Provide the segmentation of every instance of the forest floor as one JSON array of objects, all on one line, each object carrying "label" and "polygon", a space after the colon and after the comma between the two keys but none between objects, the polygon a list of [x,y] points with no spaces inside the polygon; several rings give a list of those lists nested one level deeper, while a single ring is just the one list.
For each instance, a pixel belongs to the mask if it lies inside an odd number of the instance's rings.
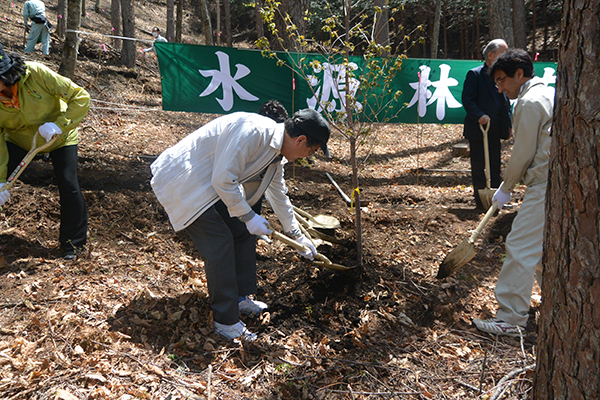
[{"label": "forest floor", "polygon": [[[530,323],[522,338],[497,337],[476,331],[471,319],[494,316],[496,305],[493,290],[503,258],[504,242],[524,192],[518,187],[512,209],[499,211],[476,241],[476,257],[448,279],[436,280],[439,264],[477,225],[484,214],[474,209],[468,159],[453,157],[453,146],[462,141],[462,126],[377,124],[368,145],[361,147],[360,189],[364,253],[364,264],[345,272],[321,268],[301,259],[293,249],[279,242],[258,241],[258,298],[270,304],[262,318],[244,320],[260,338],[254,343],[227,342],[214,334],[202,262],[187,235],[174,232],[151,189],[149,165],[158,154],[216,116],[161,111],[161,88],[156,60],[149,56],[132,71],[120,66],[112,51],[103,54],[100,41],[84,37],[74,81],[91,92],[93,107],[80,126],[79,178],[89,213],[89,243],[87,252],[74,261],[63,261],[58,247],[59,199],[50,162],[41,159],[28,166],[0,214],[0,399],[449,399],[526,398],[531,386],[531,372],[524,371],[535,362],[537,303],[532,304]],[[292,203],[310,213],[334,216],[342,223],[333,233],[342,243],[318,248],[338,264],[356,266],[354,215],[324,174],[328,172],[349,196],[352,190],[348,143],[338,134],[332,135],[330,161],[317,154],[309,163],[286,165],[286,176]],[[0,37],[6,50],[22,54],[21,10],[3,1],[0,12],[6,18]],[[54,39],[51,57],[42,57],[39,51],[26,57],[58,70],[60,44]],[[503,152],[504,164],[509,160],[512,141],[505,142]],[[266,218],[278,226],[270,207],[264,206]],[[99,30],[88,21],[82,29]],[[101,15],[87,20],[103,21]]]}]

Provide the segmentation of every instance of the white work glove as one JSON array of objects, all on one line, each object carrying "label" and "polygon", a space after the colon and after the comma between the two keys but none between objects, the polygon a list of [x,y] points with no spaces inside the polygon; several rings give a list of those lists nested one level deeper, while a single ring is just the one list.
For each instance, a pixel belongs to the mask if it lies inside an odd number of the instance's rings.
[{"label": "white work glove", "polygon": [[314,245],[311,240],[306,237],[305,235],[301,235],[301,236],[295,239],[295,241],[309,248],[309,252],[303,252],[299,250],[297,250],[297,251],[301,256],[310,260],[314,260],[314,255],[316,255],[317,251]]},{"label": "white work glove", "polygon": [[247,228],[249,232],[253,235],[258,236],[265,235],[269,235],[273,232],[267,220],[258,214],[255,214],[253,218],[247,222],[245,222]]},{"label": "white work glove", "polygon": [[38,130],[40,134],[46,141],[47,142],[51,141],[54,135],[59,135],[63,132],[61,130],[55,123],[51,122],[47,122],[40,126]]},{"label": "white work glove", "polygon": [[497,202],[498,204],[498,209],[502,209],[505,204],[511,201],[512,194],[511,192],[507,193],[503,192],[502,189],[503,185],[503,181],[500,186],[496,191],[492,199],[492,203]]},{"label": "white work glove", "polygon": [[8,200],[10,198],[10,194],[8,190],[2,190],[2,187],[6,184],[4,183],[0,183],[0,207],[4,205]]}]

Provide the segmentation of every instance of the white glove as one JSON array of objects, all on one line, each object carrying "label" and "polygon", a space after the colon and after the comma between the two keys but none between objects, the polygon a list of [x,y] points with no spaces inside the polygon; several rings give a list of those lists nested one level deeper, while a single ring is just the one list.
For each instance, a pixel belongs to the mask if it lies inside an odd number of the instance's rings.
[{"label": "white glove", "polygon": [[301,235],[301,236],[294,240],[297,242],[309,248],[309,252],[303,252],[299,250],[296,251],[302,256],[312,261],[317,253],[317,251],[314,245],[311,240],[306,237],[305,235]]},{"label": "white glove", "polygon": [[498,204],[498,209],[502,209],[505,204],[511,201],[512,196],[512,192],[506,193],[502,191],[503,183],[505,182],[502,182],[500,186],[496,191],[492,199],[492,203],[497,202]]},{"label": "white glove", "polygon": [[257,236],[266,235],[270,235],[272,232],[271,228],[267,220],[258,214],[255,214],[253,218],[249,221],[245,223],[248,230],[251,234]]},{"label": "white glove", "polygon": [[52,122],[47,122],[40,126],[38,130],[41,136],[48,142],[52,140],[53,136],[58,134],[58,135],[62,133],[61,129],[54,123]]},{"label": "white glove", "polygon": [[6,184],[4,183],[0,183],[0,206],[2,206],[7,202],[10,197],[10,192],[7,190],[2,190],[2,187]]}]

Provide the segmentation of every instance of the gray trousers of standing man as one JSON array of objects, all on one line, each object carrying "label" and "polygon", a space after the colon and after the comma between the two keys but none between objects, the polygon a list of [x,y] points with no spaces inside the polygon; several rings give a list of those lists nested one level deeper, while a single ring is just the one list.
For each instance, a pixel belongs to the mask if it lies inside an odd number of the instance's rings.
[{"label": "gray trousers of standing man", "polygon": [[[219,201],[200,216],[189,226],[185,230],[191,238],[204,262],[211,308],[213,312],[214,321],[228,326],[239,322],[239,313],[238,302],[239,296],[244,296],[256,293],[257,288],[256,267],[256,237],[248,232],[245,224],[235,217],[231,218],[224,203]],[[255,212],[260,213],[261,201],[252,207]]]}]

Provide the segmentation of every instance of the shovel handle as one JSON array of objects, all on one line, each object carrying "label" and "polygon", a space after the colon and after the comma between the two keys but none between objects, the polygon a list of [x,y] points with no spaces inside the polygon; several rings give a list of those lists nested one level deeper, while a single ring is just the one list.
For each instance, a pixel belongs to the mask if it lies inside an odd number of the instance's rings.
[{"label": "shovel handle", "polygon": [[39,132],[36,132],[33,137],[30,151],[26,155],[8,178],[6,183],[0,190],[3,191],[11,189],[15,181],[34,158],[38,153],[48,148],[54,144],[59,137],[60,136],[56,135],[48,142],[36,148],[37,139],[39,138]]},{"label": "shovel handle", "polygon": [[476,228],[469,239],[469,243],[474,243],[475,240],[483,228],[487,223],[489,220],[493,215],[497,209],[498,205],[497,201],[495,201],[490,208],[489,208],[484,217]]},{"label": "shovel handle", "polygon": [[487,188],[491,188],[491,181],[490,164],[489,149],[488,132],[491,124],[489,119],[485,129],[481,123],[480,128],[483,134],[484,150],[485,166],[485,170],[484,170],[486,178],[486,182]]},{"label": "shovel handle", "polygon": [[[303,252],[310,252],[309,248],[282,234],[274,230],[271,236],[272,236],[286,244],[294,248]],[[320,261],[324,263],[319,265],[329,266],[334,265],[327,257],[319,253],[313,255],[315,259]]]}]

